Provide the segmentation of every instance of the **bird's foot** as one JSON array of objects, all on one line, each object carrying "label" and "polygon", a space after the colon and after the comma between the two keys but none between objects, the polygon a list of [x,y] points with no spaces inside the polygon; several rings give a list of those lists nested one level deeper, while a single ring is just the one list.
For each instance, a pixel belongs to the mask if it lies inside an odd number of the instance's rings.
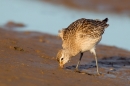
[{"label": "bird's foot", "polygon": [[103,74],[98,72],[96,75],[99,76]]},{"label": "bird's foot", "polygon": [[75,72],[83,74],[86,74],[92,76],[101,76],[103,74],[101,73],[97,72],[99,73],[95,72],[95,73],[88,71],[84,70],[86,71],[77,69],[76,68]]},{"label": "bird's foot", "polygon": [[81,71],[77,68],[76,67],[75,72],[79,72]]},{"label": "bird's foot", "polygon": [[101,73],[94,73],[86,72],[85,74],[92,76],[99,76],[103,74]]}]

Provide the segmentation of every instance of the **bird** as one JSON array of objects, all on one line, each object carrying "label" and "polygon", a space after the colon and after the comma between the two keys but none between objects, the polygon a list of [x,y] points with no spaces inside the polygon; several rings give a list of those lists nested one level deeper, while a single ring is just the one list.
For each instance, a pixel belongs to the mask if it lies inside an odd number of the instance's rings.
[{"label": "bird", "polygon": [[64,49],[60,49],[57,54],[56,58],[59,63],[59,65],[62,69],[63,68],[65,64],[69,62],[71,58],[75,56],[80,53],[80,57],[76,66],[76,70],[78,71],[78,68],[80,64],[84,52],[89,51],[94,55],[96,64],[97,74],[100,75],[98,68],[97,54],[96,53],[95,49],[97,44],[101,41],[103,33],[104,33],[105,29],[106,28],[110,25],[108,23],[107,25],[108,19],[109,18],[106,18],[102,20],[96,19],[91,19],[81,18],[71,23],[67,28],[63,28],[62,30],[59,30],[58,36],[61,38],[62,42],[62,48]]}]

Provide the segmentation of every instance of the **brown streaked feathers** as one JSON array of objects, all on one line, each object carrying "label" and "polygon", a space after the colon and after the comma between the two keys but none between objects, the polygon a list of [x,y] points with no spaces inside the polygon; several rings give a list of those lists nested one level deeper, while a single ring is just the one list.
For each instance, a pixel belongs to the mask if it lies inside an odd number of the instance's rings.
[{"label": "brown streaked feathers", "polygon": [[95,19],[97,20],[89,19],[82,18],[77,20],[71,24],[66,28],[62,30],[59,32],[59,36],[63,39],[61,40],[68,40],[66,39],[72,35],[74,36],[75,35],[76,37],[77,33],[76,32],[78,32],[78,33],[81,32],[82,33],[80,37],[82,38],[82,37],[86,36],[90,36],[91,38],[95,38],[99,37],[104,33],[104,29],[108,27],[109,25],[110,24],[106,24],[108,20],[108,18],[105,19],[101,21],[102,20]]}]

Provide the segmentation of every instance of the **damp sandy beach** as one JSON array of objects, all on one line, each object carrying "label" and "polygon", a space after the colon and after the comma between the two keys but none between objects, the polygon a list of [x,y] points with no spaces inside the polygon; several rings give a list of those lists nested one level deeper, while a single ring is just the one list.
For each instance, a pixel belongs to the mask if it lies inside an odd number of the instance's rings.
[{"label": "damp sandy beach", "polygon": [[[49,34],[44,32],[32,31],[21,31],[13,28],[20,27],[26,27],[26,24],[11,21],[7,21],[5,25],[1,25],[0,28],[0,86],[130,86],[130,51],[125,49],[120,48],[113,46],[99,44],[96,49],[98,59],[99,69],[100,73],[101,71],[101,76],[96,76],[86,73],[88,72],[92,73],[96,72],[95,60],[93,55],[89,52],[86,52],[84,55],[80,65],[79,68],[81,71],[81,73],[75,72],[75,68],[78,61],[80,55],[78,54],[77,56],[73,57],[69,63],[67,63],[63,69],[60,69],[59,66],[58,62],[56,60],[56,55],[58,51],[58,50],[62,48],[62,42],[60,38],[56,35]],[[23,28],[18,28],[21,29]]]}]

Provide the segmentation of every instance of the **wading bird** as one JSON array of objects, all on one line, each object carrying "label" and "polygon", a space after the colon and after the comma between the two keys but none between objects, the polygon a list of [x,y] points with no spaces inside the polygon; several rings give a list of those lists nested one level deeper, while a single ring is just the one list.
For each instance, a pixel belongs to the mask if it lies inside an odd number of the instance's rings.
[{"label": "wading bird", "polygon": [[63,49],[59,50],[57,54],[57,57],[56,58],[59,63],[60,67],[63,68],[64,64],[66,64],[70,59],[72,57],[78,54],[79,53],[80,53],[80,57],[78,63],[76,67],[76,70],[78,70],[78,67],[82,58],[83,54],[85,51],[89,51],[94,55],[96,63],[97,70],[97,74],[99,74],[98,67],[97,57],[96,55],[95,48],[97,44],[101,41],[103,33],[104,33],[105,29],[106,28],[110,25],[108,23],[107,25],[108,18],[103,19],[105,20],[101,20],[95,19],[96,20],[90,19],[80,18],[82,19],[79,19],[75,21],[66,28],[65,28],[60,31],[59,30],[59,35],[61,38],[63,43],[62,45]]}]

